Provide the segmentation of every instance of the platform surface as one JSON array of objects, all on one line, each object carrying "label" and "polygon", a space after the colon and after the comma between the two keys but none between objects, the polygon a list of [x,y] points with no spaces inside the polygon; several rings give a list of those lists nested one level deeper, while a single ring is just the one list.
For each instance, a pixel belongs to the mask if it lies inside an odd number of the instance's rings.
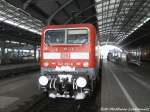
[{"label": "platform surface", "polygon": [[37,63],[26,63],[24,64],[16,64],[4,65],[0,65],[0,71],[9,70],[19,68],[30,67],[39,66],[39,64]]},{"label": "platform surface", "polygon": [[7,79],[0,79],[0,112],[10,112],[15,109],[24,104],[24,102],[30,100],[32,97],[33,96],[40,94],[40,91],[38,89],[36,80],[36,76],[39,75],[39,72],[31,72],[33,73],[29,73],[18,77],[15,77]]},{"label": "platform surface", "polygon": [[[119,112],[126,112],[130,111],[137,112],[149,112],[150,110],[150,70],[149,70],[145,68],[150,67],[150,64],[144,64],[140,67],[138,67],[138,68],[133,65],[115,64],[111,62],[104,61],[103,65],[102,82],[101,101],[101,111],[104,112],[110,112],[117,111],[117,108]],[[135,111],[132,110],[137,110]]]}]

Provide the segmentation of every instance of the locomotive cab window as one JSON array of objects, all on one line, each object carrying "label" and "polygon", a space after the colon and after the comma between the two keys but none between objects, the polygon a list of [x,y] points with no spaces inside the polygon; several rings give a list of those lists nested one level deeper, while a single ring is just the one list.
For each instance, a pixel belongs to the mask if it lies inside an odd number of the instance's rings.
[{"label": "locomotive cab window", "polygon": [[47,45],[54,44],[87,44],[88,42],[88,30],[86,29],[65,29],[67,30],[63,29],[65,30],[49,30],[45,32],[45,42]]},{"label": "locomotive cab window", "polygon": [[47,32],[46,30],[45,37],[45,42],[47,45],[54,44],[60,44],[65,42],[65,30],[48,30]]},{"label": "locomotive cab window", "polygon": [[67,43],[70,44],[87,44],[88,42],[88,30],[86,29],[68,29],[67,34]]}]

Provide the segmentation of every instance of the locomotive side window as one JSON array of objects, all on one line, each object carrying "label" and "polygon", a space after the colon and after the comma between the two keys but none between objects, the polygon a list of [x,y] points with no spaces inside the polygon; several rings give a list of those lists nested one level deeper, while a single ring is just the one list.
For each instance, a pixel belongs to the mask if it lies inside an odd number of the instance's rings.
[{"label": "locomotive side window", "polygon": [[58,44],[66,42],[65,41],[65,30],[48,30],[47,32],[46,30],[45,37],[45,42],[47,45],[54,44]]},{"label": "locomotive side window", "polygon": [[86,29],[68,29],[67,34],[67,43],[70,44],[87,44],[88,42],[88,30]]}]

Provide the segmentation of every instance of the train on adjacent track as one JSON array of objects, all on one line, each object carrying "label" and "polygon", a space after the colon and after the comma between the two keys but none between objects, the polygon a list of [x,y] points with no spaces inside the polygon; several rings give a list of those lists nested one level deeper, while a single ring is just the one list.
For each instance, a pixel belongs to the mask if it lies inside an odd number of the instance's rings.
[{"label": "train on adjacent track", "polygon": [[48,93],[49,98],[56,98],[60,97],[65,98],[72,98],[76,100],[80,100],[84,99],[89,96],[93,93],[98,75],[95,51],[96,31],[95,27],[91,24],[71,24],[69,25],[50,25],[45,27],[42,32],[41,46],[40,55],[40,61],[41,71],[40,75],[38,79],[40,89],[44,92]]}]

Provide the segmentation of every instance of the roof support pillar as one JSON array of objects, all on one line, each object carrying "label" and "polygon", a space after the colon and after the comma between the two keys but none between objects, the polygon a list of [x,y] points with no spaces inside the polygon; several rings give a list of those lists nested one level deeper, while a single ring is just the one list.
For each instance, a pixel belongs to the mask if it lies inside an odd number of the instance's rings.
[{"label": "roof support pillar", "polygon": [[36,55],[37,47],[38,46],[34,45],[34,59],[36,62]]},{"label": "roof support pillar", "polygon": [[5,63],[5,40],[1,40],[1,45],[2,43],[1,48],[1,64],[4,65]]},{"label": "roof support pillar", "polygon": [[17,48],[18,52],[17,53],[18,60],[20,57],[20,49],[21,43],[19,41],[19,46]]}]

